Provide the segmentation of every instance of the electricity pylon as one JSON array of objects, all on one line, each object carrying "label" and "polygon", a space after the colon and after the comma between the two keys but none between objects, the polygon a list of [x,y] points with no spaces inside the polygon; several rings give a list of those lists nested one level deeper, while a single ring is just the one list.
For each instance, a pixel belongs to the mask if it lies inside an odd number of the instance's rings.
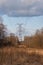
[{"label": "electricity pylon", "polygon": [[18,31],[19,41],[21,41],[23,40],[23,33],[24,31],[22,22],[20,25],[18,22],[17,26],[18,24],[18,29],[17,33]]}]

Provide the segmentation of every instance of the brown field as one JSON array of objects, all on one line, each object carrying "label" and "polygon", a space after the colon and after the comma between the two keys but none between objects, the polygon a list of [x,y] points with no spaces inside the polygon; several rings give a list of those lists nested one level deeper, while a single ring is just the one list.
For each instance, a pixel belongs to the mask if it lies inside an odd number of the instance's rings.
[{"label": "brown field", "polygon": [[6,48],[1,48],[0,51],[0,65],[43,65],[43,49],[39,49],[31,48],[27,48],[23,47],[25,48],[20,47],[22,48],[18,47],[19,48],[15,47],[4,47]]}]

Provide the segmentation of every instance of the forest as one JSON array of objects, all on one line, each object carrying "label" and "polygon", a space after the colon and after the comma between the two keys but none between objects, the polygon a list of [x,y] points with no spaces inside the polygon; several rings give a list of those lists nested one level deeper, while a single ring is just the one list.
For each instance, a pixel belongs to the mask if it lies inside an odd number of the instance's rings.
[{"label": "forest", "polygon": [[22,45],[22,47],[37,48],[43,48],[43,28],[39,29],[41,30],[36,30],[36,33],[34,35],[30,36],[24,36],[24,41],[19,41],[18,35],[17,37],[14,33],[7,34],[10,32],[7,31],[7,27],[2,23],[0,23],[0,47],[13,46],[17,47],[15,46],[19,47],[17,46]]}]

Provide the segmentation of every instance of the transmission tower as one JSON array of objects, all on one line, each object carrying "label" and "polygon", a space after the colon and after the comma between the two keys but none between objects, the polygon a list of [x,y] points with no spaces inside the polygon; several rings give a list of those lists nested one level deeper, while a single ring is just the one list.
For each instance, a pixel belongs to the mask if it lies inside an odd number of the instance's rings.
[{"label": "transmission tower", "polygon": [[23,28],[23,24],[22,23],[20,24],[16,24],[18,25],[18,29],[17,33],[18,31],[19,41],[22,41],[23,37],[22,34],[23,36],[23,30],[24,32]]}]

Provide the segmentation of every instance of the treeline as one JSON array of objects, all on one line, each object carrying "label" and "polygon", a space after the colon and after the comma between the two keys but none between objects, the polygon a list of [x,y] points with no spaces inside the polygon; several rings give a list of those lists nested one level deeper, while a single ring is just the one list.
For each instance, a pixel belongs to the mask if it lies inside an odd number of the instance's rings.
[{"label": "treeline", "polygon": [[24,41],[22,41],[20,42],[17,36],[14,35],[14,33],[10,33],[8,36],[8,32],[6,26],[2,23],[0,23],[0,47],[7,46],[11,46],[24,45],[24,47],[27,46],[25,47],[36,48],[43,48],[43,28],[39,30],[37,30],[35,34],[32,36],[26,36],[24,37]]},{"label": "treeline", "polygon": [[24,40],[24,44],[31,48],[43,48],[43,28],[41,29],[36,31],[36,33],[34,35],[29,37],[29,36],[26,37],[25,35]]},{"label": "treeline", "polygon": [[13,34],[15,33],[12,33],[8,34],[8,31],[6,27],[3,23],[0,23],[0,47],[7,46],[13,46],[17,45],[18,37]]}]

